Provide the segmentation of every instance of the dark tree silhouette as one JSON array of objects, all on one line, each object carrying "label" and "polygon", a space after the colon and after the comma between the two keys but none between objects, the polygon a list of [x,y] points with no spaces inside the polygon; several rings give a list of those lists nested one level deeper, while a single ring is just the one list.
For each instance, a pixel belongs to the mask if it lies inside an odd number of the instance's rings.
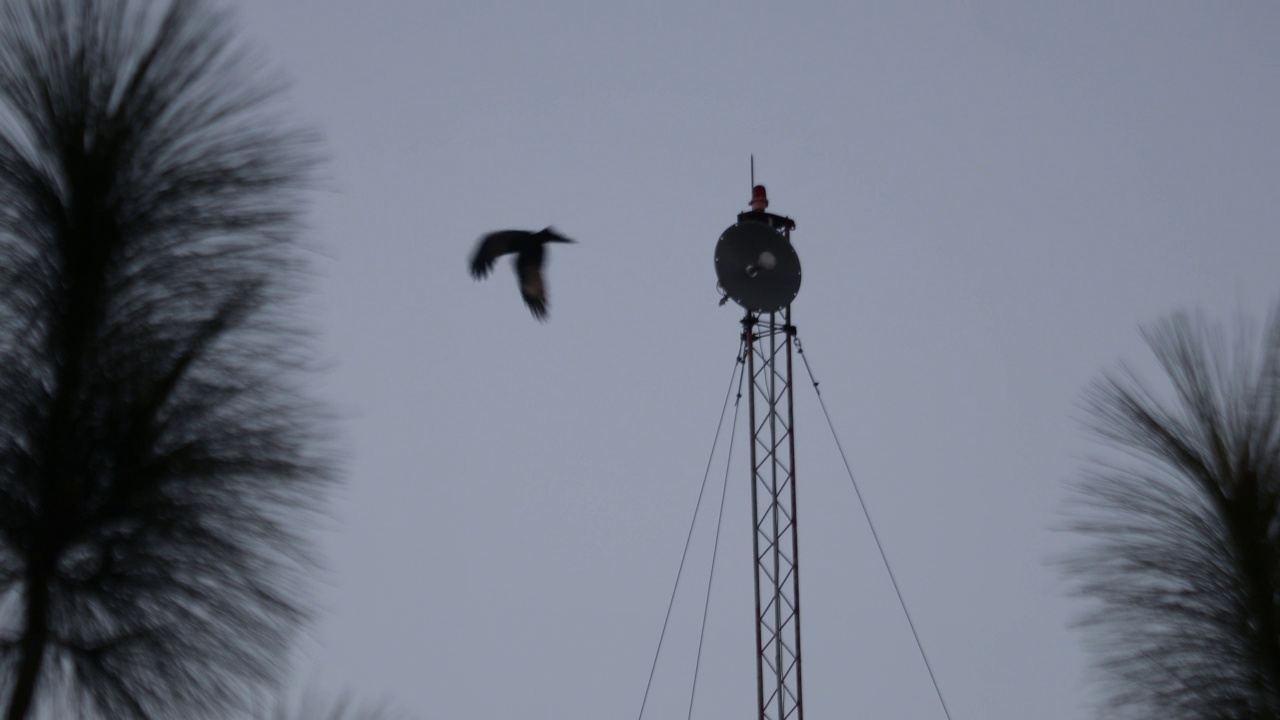
[{"label": "dark tree silhouette", "polygon": [[1095,465],[1080,484],[1072,527],[1091,542],[1067,560],[1066,569],[1081,593],[1096,602],[1085,622],[1091,647],[1108,689],[1108,717],[1246,720],[1280,718],[1280,308],[1276,308],[1261,339],[1242,322],[1237,335],[1181,313],[1143,333],[1172,385],[1170,392],[1156,393],[1129,371],[1107,374],[1085,396],[1093,428],[1117,453]]},{"label": "dark tree silhouette", "polygon": [[293,241],[306,178],[313,164],[314,138],[293,128],[278,103],[280,85],[263,75],[260,61],[237,41],[226,13],[197,0],[0,0],[0,669],[9,720],[49,712],[116,718],[223,716],[267,693],[305,612],[301,590],[308,558],[300,533],[331,474],[322,441],[326,423],[302,385],[307,357],[294,321],[303,258]]}]

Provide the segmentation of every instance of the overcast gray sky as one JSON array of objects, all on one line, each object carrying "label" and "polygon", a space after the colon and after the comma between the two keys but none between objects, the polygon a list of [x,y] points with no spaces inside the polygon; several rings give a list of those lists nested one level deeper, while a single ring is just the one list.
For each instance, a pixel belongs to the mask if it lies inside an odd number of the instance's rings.
[{"label": "overcast gray sky", "polygon": [[[1088,718],[1092,699],[1080,637],[1067,627],[1080,609],[1047,561],[1072,541],[1055,530],[1068,482],[1091,449],[1076,419],[1079,392],[1101,370],[1123,359],[1149,368],[1137,327],[1180,308],[1261,316],[1280,289],[1280,8],[1265,2],[904,3],[508,2],[240,0],[242,27],[293,80],[297,110],[325,134],[330,161],[311,219],[319,248],[315,302],[329,372],[323,390],[343,415],[348,480],[336,497],[333,528],[322,537],[329,569],[303,675],[394,701],[421,717],[635,718],[738,343],[740,309],[718,306],[711,250],[749,198],[748,154],[778,213],[794,216],[804,281],[792,313],[955,720]],[[796,385],[806,706],[808,717],[935,718],[943,717],[810,387]],[[752,717],[754,698],[749,483],[741,454],[733,468],[695,716]],[[553,248],[548,269],[551,321],[540,326],[522,306],[506,262],[488,282],[474,283],[464,267],[476,237],[492,229],[552,224],[581,244]],[[684,717],[710,545],[709,524],[699,534],[645,717]]]}]

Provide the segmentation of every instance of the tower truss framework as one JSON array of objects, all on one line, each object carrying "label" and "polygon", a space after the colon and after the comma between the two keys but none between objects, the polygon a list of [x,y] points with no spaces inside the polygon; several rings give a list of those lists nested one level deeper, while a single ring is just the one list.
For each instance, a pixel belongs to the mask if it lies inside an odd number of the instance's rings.
[{"label": "tower truss framework", "polygon": [[750,457],[752,471],[753,545],[755,561],[755,602],[757,653],[757,701],[760,720],[803,720],[799,569],[796,505],[794,421],[792,366],[794,330],[788,305],[782,313],[759,314],[748,311],[742,321],[746,366],[751,386],[748,405],[751,432]]}]

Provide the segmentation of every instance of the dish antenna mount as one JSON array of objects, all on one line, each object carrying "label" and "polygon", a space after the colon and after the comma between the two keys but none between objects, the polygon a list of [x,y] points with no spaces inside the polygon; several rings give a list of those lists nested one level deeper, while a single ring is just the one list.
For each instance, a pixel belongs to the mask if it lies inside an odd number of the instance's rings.
[{"label": "dish antenna mount", "polygon": [[[757,313],[776,313],[789,306],[797,295],[801,282],[800,261],[787,235],[760,219],[750,218],[726,229],[720,237],[715,249],[715,268],[721,289],[731,299],[746,310]],[[758,213],[742,213],[743,217]]]}]

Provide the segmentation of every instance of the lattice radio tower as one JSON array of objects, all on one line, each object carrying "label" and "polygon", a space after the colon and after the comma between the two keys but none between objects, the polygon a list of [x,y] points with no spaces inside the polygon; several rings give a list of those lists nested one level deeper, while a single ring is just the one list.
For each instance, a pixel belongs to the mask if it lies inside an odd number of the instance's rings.
[{"label": "lattice radio tower", "polygon": [[792,351],[794,334],[790,305],[800,288],[801,268],[790,237],[796,225],[792,219],[767,212],[768,201],[764,185],[755,185],[753,167],[751,211],[738,214],[738,221],[721,235],[715,249],[715,266],[724,303],[731,299],[746,310],[741,322],[747,375],[752,379],[748,404],[750,417],[755,605],[757,649],[757,697],[759,720],[803,720],[800,609],[792,382]]}]

